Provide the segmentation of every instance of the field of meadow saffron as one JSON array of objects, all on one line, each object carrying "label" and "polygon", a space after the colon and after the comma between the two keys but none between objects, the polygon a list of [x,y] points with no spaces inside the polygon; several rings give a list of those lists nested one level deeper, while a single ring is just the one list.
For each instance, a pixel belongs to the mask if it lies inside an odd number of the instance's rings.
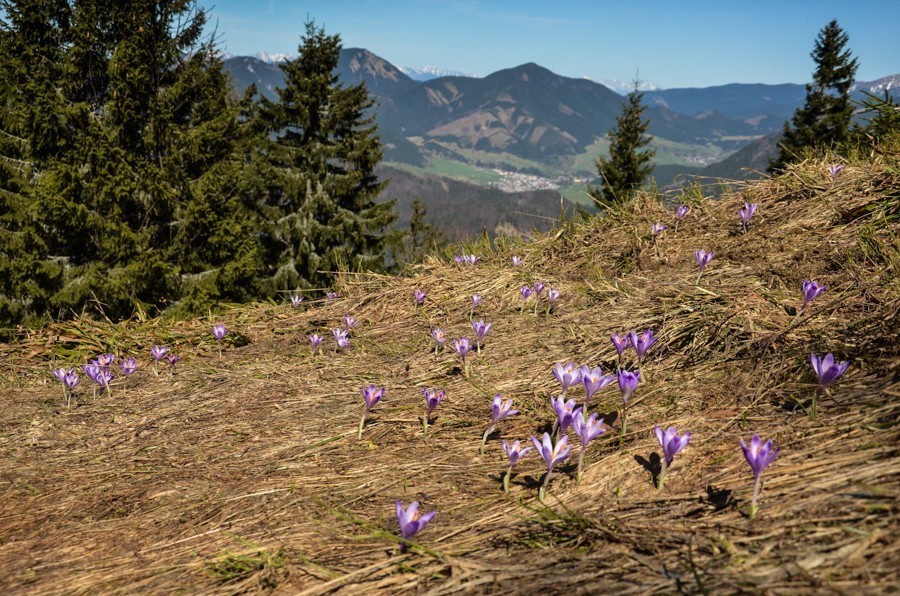
[{"label": "field of meadow saffron", "polygon": [[896,591],[900,577],[900,539],[897,520],[900,491],[900,344],[900,169],[895,155],[842,164],[808,159],[775,178],[737,188],[715,201],[692,189],[667,208],[648,196],[602,218],[568,221],[535,240],[467,244],[454,259],[432,257],[405,278],[343,273],[327,298],[285,296],[285,303],[236,307],[208,318],[173,323],[141,316],[122,323],[81,319],[22,334],[16,342],[0,346],[0,592],[48,594],[221,593],[552,593],[614,589],[622,593],[726,592],[809,593]]}]

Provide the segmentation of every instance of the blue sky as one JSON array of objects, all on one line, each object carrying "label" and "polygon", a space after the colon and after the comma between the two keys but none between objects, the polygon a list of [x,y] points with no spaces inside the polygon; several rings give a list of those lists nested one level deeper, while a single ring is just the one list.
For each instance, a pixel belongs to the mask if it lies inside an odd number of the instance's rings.
[{"label": "blue sky", "polygon": [[849,46],[860,63],[857,80],[869,80],[900,72],[900,0],[862,0],[855,2],[828,0],[771,1],[683,0],[593,1],[537,0],[273,0],[254,2],[231,0],[200,0],[216,26],[225,50],[238,55],[252,55],[259,51],[295,54],[307,16],[331,34],[340,33],[344,47],[362,47],[398,66],[418,67],[429,65],[481,76],[532,61],[564,76],[632,80],[638,72],[641,79],[667,87],[700,87],[732,83],[805,83],[815,68],[809,55],[819,30],[835,17],[850,37]]}]

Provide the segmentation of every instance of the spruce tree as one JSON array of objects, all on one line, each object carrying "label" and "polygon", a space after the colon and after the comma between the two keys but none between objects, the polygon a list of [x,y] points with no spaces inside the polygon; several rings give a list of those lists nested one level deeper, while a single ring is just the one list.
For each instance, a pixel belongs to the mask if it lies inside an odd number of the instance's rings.
[{"label": "spruce tree", "polygon": [[838,26],[837,20],[833,20],[819,32],[811,55],[816,65],[813,81],[806,85],[806,99],[804,105],[796,110],[789,123],[785,123],[778,156],[769,166],[770,171],[780,170],[787,164],[798,159],[805,148],[837,146],[848,139],[853,111],[853,106],[849,96],[858,65],[857,61],[846,47],[850,37]]},{"label": "spruce tree", "polygon": [[597,160],[596,164],[601,181],[601,187],[589,189],[589,193],[598,205],[608,207],[629,201],[653,171],[652,159],[655,155],[655,148],[642,149],[652,142],[652,136],[646,134],[650,121],[642,118],[645,108],[642,102],[644,94],[638,90],[638,81],[635,81],[634,89],[624,100],[621,113],[618,117],[616,127],[609,133],[610,141],[610,159],[601,158]]},{"label": "spruce tree", "polygon": [[[16,247],[31,247],[27,260],[44,273],[27,284],[13,281],[3,295],[36,315],[59,315],[82,310],[86,302],[99,302],[108,316],[128,316],[137,305],[165,307],[180,299],[184,290],[190,290],[194,308],[210,300],[246,298],[259,263],[250,209],[236,182],[243,165],[235,147],[242,134],[236,103],[228,100],[231,89],[211,41],[202,38],[207,16],[192,0],[162,0],[124,3],[105,0],[7,0],[1,4],[4,16],[0,33],[0,77],[5,87],[0,126],[20,141],[23,178],[14,224],[3,221],[3,238],[18,239]],[[37,229],[40,242],[23,242],[27,231]],[[10,323],[28,314],[7,309]],[[5,177],[0,183],[4,190],[13,183]]]},{"label": "spruce tree", "polygon": [[271,223],[263,230],[264,258],[269,269],[263,287],[269,295],[301,288],[323,288],[331,285],[331,273],[341,268],[376,270],[384,267],[386,227],[394,220],[393,203],[376,203],[375,199],[384,185],[373,172],[383,155],[372,110],[374,103],[364,85],[343,86],[333,72],[338,64],[342,44],[338,35],[328,35],[312,22],[307,22],[297,58],[282,63],[285,80],[284,87],[277,89],[278,102],[261,101],[258,118],[262,133],[270,140],[257,156],[259,186],[264,192],[262,206],[264,218]]}]

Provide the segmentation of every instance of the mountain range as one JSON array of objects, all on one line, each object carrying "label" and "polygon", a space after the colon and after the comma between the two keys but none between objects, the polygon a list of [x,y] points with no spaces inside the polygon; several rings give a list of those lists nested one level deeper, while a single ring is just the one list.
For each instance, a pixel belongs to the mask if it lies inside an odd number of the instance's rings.
[{"label": "mountain range", "polygon": [[[614,126],[624,98],[599,82],[561,76],[531,62],[478,78],[431,69],[421,73],[399,68],[365,49],[344,48],[336,72],[342,84],[365,84],[377,101],[377,120],[387,162],[417,176],[449,176],[483,186],[500,186],[513,174],[524,175],[521,190],[551,188],[578,203],[591,204],[585,190],[589,184],[597,184],[595,161],[608,150],[606,135]],[[805,84],[731,84],[705,88],[645,89],[644,99],[656,150],[656,181],[663,186],[680,174],[689,175],[719,171],[742,177],[753,175],[728,158],[756,160],[742,165],[763,169],[786,119],[805,101]],[[268,98],[275,98],[275,90],[284,83],[277,56],[227,56],[223,63],[239,94],[252,83]],[[900,74],[855,84],[854,97],[860,99],[865,91],[877,93],[900,86]],[[528,187],[527,180],[536,181],[537,186]]]}]

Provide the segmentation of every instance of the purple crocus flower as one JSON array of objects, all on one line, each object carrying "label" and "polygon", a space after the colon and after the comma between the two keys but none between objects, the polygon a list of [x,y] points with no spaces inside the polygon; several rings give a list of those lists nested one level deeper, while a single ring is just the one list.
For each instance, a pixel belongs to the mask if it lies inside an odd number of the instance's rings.
[{"label": "purple crocus flower", "polygon": [[836,177],[841,174],[845,166],[842,164],[832,164],[827,167],[829,173],[832,177],[832,178]]},{"label": "purple crocus flower", "polygon": [[349,338],[346,330],[339,328],[335,328],[331,330],[339,348],[344,349],[348,348],[349,344]]},{"label": "purple crocus flower", "polygon": [[435,348],[434,350],[436,358],[439,348],[446,342],[446,336],[442,328],[434,328],[432,331],[432,336],[435,341]]},{"label": "purple crocus flower", "polygon": [[654,237],[658,237],[666,228],[665,225],[657,222],[653,224],[651,229]]},{"label": "purple crocus flower", "polygon": [[158,367],[158,363],[166,357],[167,352],[167,348],[163,346],[155,345],[151,350],[151,355],[154,359],[154,371],[157,376],[159,374]]},{"label": "purple crocus flower", "polygon": [[63,382],[68,372],[68,370],[64,368],[60,368],[52,371],[53,375],[59,380]]},{"label": "purple crocus flower", "polygon": [[474,314],[474,310],[483,302],[483,297],[478,294],[472,294],[471,314]]},{"label": "purple crocus flower", "polygon": [[826,354],[824,357],[820,358],[811,352],[810,356],[812,367],[818,376],[819,386],[823,388],[829,385],[843,374],[847,369],[850,363],[846,361],[837,363],[831,353]]},{"label": "purple crocus flower", "polygon": [[831,383],[844,374],[849,366],[849,362],[846,361],[837,363],[830,352],[821,358],[817,357],[814,353],[810,353],[811,366],[817,375],[819,383],[813,398],[811,415],[812,419],[816,419],[817,415],[817,403],[821,394]]},{"label": "purple crocus flower", "polygon": [[[406,540],[411,538],[420,531],[433,519],[437,512],[433,511],[422,515],[418,512],[419,506],[419,501],[414,501],[405,510],[402,504],[399,500],[395,500],[396,514],[400,529],[401,537]],[[403,548],[406,548],[404,542]]]},{"label": "purple crocus flower", "polygon": [[94,363],[102,369],[105,370],[110,366],[116,361],[116,355],[109,353],[98,355],[94,362]]},{"label": "purple crocus flower", "polygon": [[678,220],[682,220],[686,216],[689,211],[689,207],[685,205],[679,205],[675,211],[676,216]]},{"label": "purple crocus flower", "polygon": [[414,299],[416,305],[422,305],[427,297],[427,293],[417,288],[414,291]]},{"label": "purple crocus flower", "polygon": [[455,255],[454,254],[454,259],[457,265],[459,266],[465,264],[467,260],[465,256]]},{"label": "purple crocus flower", "polygon": [[352,316],[348,315],[343,318],[345,328],[346,326],[347,331],[356,327],[358,323],[357,319]]},{"label": "purple crocus flower", "polygon": [[531,435],[531,440],[535,447],[537,452],[541,455],[546,465],[547,469],[539,491],[539,500],[543,501],[546,488],[553,468],[556,464],[566,460],[570,456],[571,448],[567,446],[568,441],[568,437],[563,435],[555,445],[552,444],[550,435],[545,432],[541,441]]},{"label": "purple crocus flower", "polygon": [[485,336],[490,332],[492,325],[491,323],[486,323],[483,321],[476,321],[472,322],[472,326],[476,334],[477,340],[476,342],[477,350],[480,353],[481,344],[484,340]]},{"label": "purple crocus flower", "polygon": [[469,341],[466,337],[462,337],[459,339],[453,341],[452,350],[459,355],[464,366],[466,374],[468,373],[468,367],[466,359],[467,354],[471,351],[471,346]]},{"label": "purple crocus flower", "polygon": [[214,326],[211,331],[214,337],[216,338],[218,346],[219,355],[220,359],[222,355],[221,348],[221,343],[223,339],[227,333],[227,330],[224,325],[220,323]]},{"label": "purple crocus flower", "polygon": [[612,375],[603,375],[602,370],[598,367],[591,370],[589,366],[585,365],[581,367],[581,379],[586,391],[587,396],[585,402],[585,414],[590,401],[594,394],[608,385],[616,378]]},{"label": "purple crocus flower", "polygon": [[362,392],[365,402],[365,408],[359,423],[358,432],[358,439],[361,439],[364,425],[366,417],[370,410],[383,398],[384,392],[384,388],[378,387],[372,384],[362,387]]},{"label": "purple crocus flower", "polygon": [[564,434],[568,428],[573,422],[573,414],[576,408],[576,403],[575,399],[565,400],[562,394],[556,398],[551,398],[551,404],[557,416],[557,420],[555,425],[556,431],[560,434]]},{"label": "purple crocus flower", "polygon": [[464,256],[464,260],[465,264],[472,266],[476,266],[482,259],[473,254],[469,254]]},{"label": "purple crocus flower", "polygon": [[810,280],[803,280],[802,285],[802,292],[804,297],[804,301],[800,311],[805,310],[812,300],[819,296],[826,288],[824,285],[820,286],[817,282]]},{"label": "purple crocus flower", "polygon": [[304,297],[295,294],[291,294],[290,297],[291,307],[296,308],[300,306],[304,299]]},{"label": "purple crocus flower", "polygon": [[509,467],[503,479],[503,488],[504,492],[508,492],[509,488],[509,483],[513,467],[533,448],[531,447],[520,448],[520,441],[517,440],[510,446],[505,439],[502,442],[502,447],[508,458],[509,462]]},{"label": "purple crocus flower", "polygon": [[120,369],[126,377],[129,376],[135,372],[138,366],[138,364],[135,357],[131,356],[123,359],[118,365]]},{"label": "purple crocus flower", "polygon": [[524,261],[520,257],[516,256],[511,256],[511,260],[513,267],[517,267],[521,265]]},{"label": "purple crocus flower", "polygon": [[744,202],[744,207],[739,210],[738,213],[745,231],[746,231],[750,220],[755,213],[757,209],[758,205],[756,204]]},{"label": "purple crocus flower", "polygon": [[533,287],[535,298],[539,298],[545,288],[545,284],[543,282],[537,281],[539,282],[535,282]]},{"label": "purple crocus flower", "polygon": [[530,286],[526,285],[521,287],[520,288],[520,294],[522,298],[522,304],[520,308],[520,312],[524,310],[524,306],[526,301],[532,296],[533,290]]},{"label": "purple crocus flower", "polygon": [[712,251],[708,252],[702,249],[700,250],[695,250],[695,257],[697,261],[699,268],[699,272],[697,281],[698,285],[704,269],[712,259],[714,254]]},{"label": "purple crocus flower", "polygon": [[314,334],[309,335],[309,341],[310,339],[313,354],[319,349],[324,339],[323,337],[319,335],[314,333]]},{"label": "purple crocus flower", "polygon": [[589,442],[595,438],[606,432],[606,430],[603,426],[603,418],[598,420],[596,413],[591,414],[589,418],[585,419],[585,409],[579,408],[574,412],[572,426],[581,443],[582,448],[579,457],[577,479],[580,483],[583,471],[584,457]]},{"label": "purple crocus flower", "polygon": [[778,448],[774,448],[770,439],[763,444],[758,435],[754,434],[750,442],[749,447],[741,438],[740,443],[746,459],[752,470],[754,475],[754,489],[750,512],[750,520],[754,519],[757,509],[757,501],[760,484],[761,473],[776,457],[778,452]]},{"label": "purple crocus flower", "polygon": [[69,407],[73,389],[80,382],[80,377],[78,376],[75,368],[65,369],[64,367],[53,371],[54,376],[61,381],[64,391],[64,397],[66,400],[66,406]]},{"label": "purple crocus flower", "polygon": [[611,340],[615,348],[618,355],[618,366],[621,367],[622,356],[624,352],[630,344],[630,337],[627,333],[623,336],[617,332],[611,336]]},{"label": "purple crocus flower", "polygon": [[338,297],[338,293],[336,292],[326,292],[326,299],[330,301],[335,301]]},{"label": "purple crocus flower", "polygon": [[563,365],[557,362],[551,370],[554,376],[561,385],[562,389],[562,395],[565,395],[568,388],[581,382],[581,376],[582,372],[580,368],[576,368],[572,362]]},{"label": "purple crocus flower", "polygon": [[180,361],[180,357],[176,355],[172,354],[168,354],[166,357],[169,363],[170,367],[170,373],[174,374],[176,368],[176,364]]},{"label": "purple crocus flower", "polygon": [[555,288],[549,288],[547,296],[548,302],[547,307],[546,314],[549,315],[551,311],[553,306],[559,297],[561,292]]},{"label": "purple crocus flower", "polygon": [[661,466],[661,471],[658,480],[658,490],[662,490],[667,470],[671,464],[675,455],[689,444],[691,436],[689,431],[678,437],[675,427],[671,425],[665,432],[656,424],[654,430],[660,444],[663,450],[663,458]]},{"label": "purple crocus flower", "polygon": [[423,422],[424,430],[423,435],[427,435],[428,425],[428,420],[436,407],[438,406],[445,396],[445,390],[438,391],[435,389],[424,388],[424,399],[425,397],[427,411]]},{"label": "purple crocus flower", "polygon": [[637,353],[639,366],[641,363],[646,353],[656,342],[658,338],[654,336],[652,330],[646,329],[639,337],[634,330],[630,332],[630,341]]},{"label": "purple crocus flower", "polygon": [[512,410],[513,403],[513,399],[504,399],[498,392],[493,399],[491,407],[492,419],[490,424],[483,435],[482,442],[480,448],[480,453],[484,453],[484,446],[489,435],[494,429],[497,423],[504,418],[513,415],[518,414],[518,410]]},{"label": "purple crocus flower", "polygon": [[622,424],[620,436],[620,444],[624,443],[624,438],[626,433],[627,417],[626,419],[627,402],[636,389],[640,380],[640,372],[632,372],[621,369],[617,373],[617,378],[620,389],[622,393],[623,402],[622,413]]}]

